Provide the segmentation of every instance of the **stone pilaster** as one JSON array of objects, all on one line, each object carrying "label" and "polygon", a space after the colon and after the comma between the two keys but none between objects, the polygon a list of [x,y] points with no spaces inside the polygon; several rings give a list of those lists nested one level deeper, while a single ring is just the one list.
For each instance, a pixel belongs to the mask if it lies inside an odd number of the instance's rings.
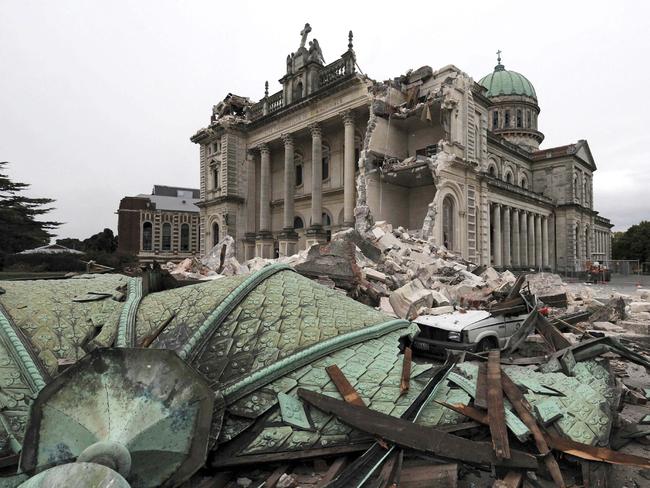
[{"label": "stone pilaster", "polygon": [[344,227],[354,227],[355,189],[355,173],[356,163],[354,159],[355,152],[354,147],[354,141],[355,121],[353,113],[348,111],[343,114],[344,130]]},{"label": "stone pilaster", "polygon": [[534,267],[536,262],[535,253],[535,217],[533,213],[529,213],[528,218],[528,261],[527,265],[530,267]]},{"label": "stone pilaster", "polygon": [[271,168],[270,151],[267,143],[260,146],[261,161],[260,166],[260,220],[259,231],[256,237],[256,248],[255,252],[256,256],[266,258],[274,258],[274,240],[271,231],[270,200],[271,196]]},{"label": "stone pilaster", "polygon": [[297,251],[298,236],[294,230],[295,206],[294,198],[295,196],[295,171],[294,148],[293,138],[291,134],[283,134],[282,139],[284,143],[284,197],[283,230],[279,238],[279,256],[289,256],[295,254]]},{"label": "stone pilaster", "polygon": [[549,260],[549,247],[548,224],[548,216],[543,216],[542,219],[542,264],[544,269],[548,269],[550,265]]},{"label": "stone pilaster", "polygon": [[521,255],[520,266],[525,269],[529,265],[528,258],[529,258],[528,251],[528,221],[527,212],[522,210],[520,213],[520,257]]},{"label": "stone pilaster", "polygon": [[507,268],[511,267],[511,230],[510,211],[510,207],[504,206],[503,209],[503,266]]},{"label": "stone pilaster", "polygon": [[512,265],[514,268],[518,268],[521,262],[520,257],[520,213],[518,209],[513,209],[512,220]]},{"label": "stone pilaster", "polygon": [[306,233],[306,246],[309,248],[314,245],[326,242],[326,234],[322,227],[322,136],[319,124],[312,124],[310,128],[312,139],[312,162],[311,175],[312,179],[311,200],[311,224]]},{"label": "stone pilaster", "polygon": [[493,226],[494,230],[493,234],[494,238],[493,259],[493,265],[496,267],[502,267],[502,241],[501,218],[501,204],[493,204]]},{"label": "stone pilaster", "polygon": [[535,219],[535,248],[536,258],[535,265],[538,270],[543,267],[542,250],[543,246],[542,245],[543,240],[542,235],[541,216],[536,214]]}]

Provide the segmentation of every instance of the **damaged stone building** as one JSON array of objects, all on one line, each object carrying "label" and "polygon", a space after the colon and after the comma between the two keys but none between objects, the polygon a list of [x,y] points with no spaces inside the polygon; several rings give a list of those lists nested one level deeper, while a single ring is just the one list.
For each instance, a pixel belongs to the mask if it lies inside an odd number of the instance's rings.
[{"label": "damaged stone building", "polygon": [[545,135],[538,129],[539,104],[534,87],[523,75],[506,69],[499,58],[494,71],[477,82],[453,65],[434,70],[427,65],[385,82],[376,82],[358,70],[351,31],[345,52],[328,65],[316,38],[308,41],[309,23],[302,31],[298,49],[288,55],[280,90],[270,94],[267,81],[264,98],[257,102],[231,93],[214,108],[209,127],[201,129],[190,139],[200,146],[200,238],[203,253],[229,234],[235,238],[239,258],[286,256],[328,239],[332,232],[354,226],[364,231],[375,221],[383,220],[429,239],[477,263],[512,269],[551,269],[561,272],[583,271],[588,261],[609,259],[611,222],[594,211],[593,186],[594,160],[585,139],[555,148],[539,149]]}]

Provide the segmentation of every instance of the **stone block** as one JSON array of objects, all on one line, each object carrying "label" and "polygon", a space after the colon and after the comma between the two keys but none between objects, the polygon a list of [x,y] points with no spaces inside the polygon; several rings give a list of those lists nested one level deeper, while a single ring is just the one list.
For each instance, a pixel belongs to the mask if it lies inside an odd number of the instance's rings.
[{"label": "stone block", "polygon": [[372,268],[363,268],[363,271],[365,275],[366,279],[371,280],[378,281],[382,283],[386,282],[386,274],[376,270]]},{"label": "stone block", "polygon": [[592,323],[593,329],[603,331],[615,333],[618,332],[623,332],[625,329],[619,325],[614,324],[610,322],[602,321]]},{"label": "stone block", "polygon": [[650,312],[650,302],[632,302],[630,305],[630,312],[633,313]]},{"label": "stone block", "polygon": [[430,308],[433,303],[433,298],[431,290],[425,289],[420,281],[416,279],[391,293],[389,300],[390,304],[397,315],[401,318],[409,319],[414,317],[418,310],[423,307]]},{"label": "stone block", "polygon": [[433,306],[436,307],[449,306],[450,302],[448,298],[444,295],[438,291],[430,290],[430,292],[432,296],[433,302]]},{"label": "stone block", "polygon": [[643,335],[648,335],[650,332],[650,322],[640,322],[634,321],[628,320],[630,321],[619,321],[618,325],[622,326],[626,331],[636,334]]},{"label": "stone block", "polygon": [[377,240],[377,245],[383,252],[394,247],[400,248],[401,244],[398,238],[397,238],[391,233],[385,233],[382,237]]}]

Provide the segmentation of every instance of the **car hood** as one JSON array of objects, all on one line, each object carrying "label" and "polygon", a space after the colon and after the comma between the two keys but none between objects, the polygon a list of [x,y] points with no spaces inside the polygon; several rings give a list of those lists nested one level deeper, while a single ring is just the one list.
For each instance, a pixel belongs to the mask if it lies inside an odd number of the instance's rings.
[{"label": "car hood", "polygon": [[424,315],[417,317],[414,321],[415,323],[450,331],[461,331],[468,326],[492,316],[488,311],[478,310],[471,310],[464,312],[455,312],[451,314],[442,316],[428,315]]}]

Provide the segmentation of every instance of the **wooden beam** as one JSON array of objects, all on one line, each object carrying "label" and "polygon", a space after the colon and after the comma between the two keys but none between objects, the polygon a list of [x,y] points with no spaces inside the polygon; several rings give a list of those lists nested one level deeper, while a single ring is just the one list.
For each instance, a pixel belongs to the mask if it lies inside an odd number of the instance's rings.
[{"label": "wooden beam", "polygon": [[347,463],[347,458],[344,456],[335,459],[326,472],[320,482],[316,484],[316,488],[321,488],[326,486],[331,481],[343,470]]},{"label": "wooden beam", "polygon": [[509,471],[506,475],[502,480],[496,480],[492,488],[519,488],[523,480],[523,473],[515,471]]},{"label": "wooden beam", "polygon": [[503,392],[501,384],[500,351],[497,349],[489,351],[486,377],[487,391],[487,400],[489,424],[493,448],[497,457],[501,459],[510,459],[510,451],[507,428],[505,421],[505,410],[503,400]]},{"label": "wooden beam", "polygon": [[521,451],[511,450],[511,459],[499,459],[495,455],[489,443],[477,442],[442,432],[434,428],[420,425],[363,407],[359,407],[331,397],[300,388],[297,392],[299,397],[311,405],[326,413],[334,414],[343,422],[359,430],[379,436],[398,445],[431,454],[438,457],[460,461],[475,465],[494,465],[514,468],[537,469],[537,460],[532,456]]},{"label": "wooden beam", "polygon": [[433,487],[440,488],[456,488],[458,481],[458,468],[457,464],[440,464],[438,465],[412,466],[402,468],[402,470],[399,484],[399,488],[429,488]]},{"label": "wooden beam", "polygon": [[487,409],[487,365],[485,362],[481,362],[479,366],[477,378],[476,393],[474,400],[474,405],[483,409]]},{"label": "wooden beam", "polygon": [[337,389],[345,401],[354,405],[365,407],[365,403],[357,392],[347,379],[344,374],[337,365],[332,365],[325,368],[327,372]]},{"label": "wooden beam", "polygon": [[264,483],[263,488],[275,488],[278,481],[283,474],[286,473],[289,468],[289,464],[282,464],[277,467],[271,474]]},{"label": "wooden beam", "polygon": [[406,346],[404,351],[404,355],[402,368],[402,372],[400,386],[400,396],[408,392],[410,385],[410,380],[412,360],[412,351],[411,347]]}]

